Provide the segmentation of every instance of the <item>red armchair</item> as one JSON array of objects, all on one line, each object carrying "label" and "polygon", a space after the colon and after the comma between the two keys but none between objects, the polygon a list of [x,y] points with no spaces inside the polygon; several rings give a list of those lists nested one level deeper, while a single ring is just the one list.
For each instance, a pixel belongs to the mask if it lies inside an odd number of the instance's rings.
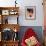
[{"label": "red armchair", "polygon": [[27,31],[25,33],[24,37],[22,39],[21,45],[23,46],[27,46],[26,42],[24,41],[27,39],[33,36],[34,37],[36,38],[37,42],[34,46],[41,46],[41,45],[37,39],[36,36],[37,38],[37,36],[33,29],[31,28],[27,29]]}]

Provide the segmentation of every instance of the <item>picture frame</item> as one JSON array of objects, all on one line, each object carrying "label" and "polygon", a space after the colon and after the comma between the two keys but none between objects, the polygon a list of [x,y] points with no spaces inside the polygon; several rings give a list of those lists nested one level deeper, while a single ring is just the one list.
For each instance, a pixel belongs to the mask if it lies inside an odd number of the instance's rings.
[{"label": "picture frame", "polygon": [[35,20],[36,18],[36,6],[26,6],[25,9],[25,16],[26,20]]},{"label": "picture frame", "polygon": [[13,9],[9,11],[9,13],[10,15],[14,15],[14,10]]},{"label": "picture frame", "polygon": [[2,15],[9,15],[9,10],[2,10]]},{"label": "picture frame", "polygon": [[14,10],[10,10],[9,13],[11,15],[17,15],[18,13],[18,12]]}]

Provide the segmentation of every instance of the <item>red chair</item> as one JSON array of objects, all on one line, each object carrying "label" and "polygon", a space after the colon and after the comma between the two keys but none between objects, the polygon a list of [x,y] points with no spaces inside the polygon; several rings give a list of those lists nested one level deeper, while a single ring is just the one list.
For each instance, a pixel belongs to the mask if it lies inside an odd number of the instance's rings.
[{"label": "red chair", "polygon": [[[27,46],[25,42],[25,39],[29,39],[27,38],[34,36],[34,37],[38,37],[37,36],[33,29],[31,28],[27,29],[27,31],[25,33],[24,37],[22,39],[21,45],[23,46]],[[38,43],[34,46],[41,46],[39,42],[36,42]],[[36,38],[36,39],[37,39],[38,38]]]}]

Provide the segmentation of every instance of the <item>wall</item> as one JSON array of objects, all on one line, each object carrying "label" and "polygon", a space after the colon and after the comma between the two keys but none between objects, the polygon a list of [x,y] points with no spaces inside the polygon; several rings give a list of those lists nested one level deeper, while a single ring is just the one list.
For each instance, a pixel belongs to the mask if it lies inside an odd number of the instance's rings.
[{"label": "wall", "polygon": [[[43,26],[43,9],[42,2],[44,1],[40,0],[30,0],[32,1],[28,0],[20,0],[22,1],[18,0],[17,1],[20,8],[19,13],[20,17],[19,15],[19,24],[22,26]],[[36,20],[26,20],[25,17],[25,6],[36,6]],[[8,0],[10,1],[6,0],[0,0],[0,6],[4,7],[5,5],[5,7],[10,6],[15,6],[15,5],[14,1],[16,0]]]},{"label": "wall", "polygon": [[[43,24],[43,11],[42,0],[30,0],[32,1],[28,0],[23,0],[25,1],[21,0],[20,3],[21,1],[20,5],[21,4],[20,12],[20,16],[19,21],[20,20],[20,24],[23,26],[42,26]],[[36,20],[26,20],[25,17],[25,6],[36,6]],[[20,18],[21,18],[21,21],[20,19]],[[22,3],[22,1],[23,1],[23,2]]]}]

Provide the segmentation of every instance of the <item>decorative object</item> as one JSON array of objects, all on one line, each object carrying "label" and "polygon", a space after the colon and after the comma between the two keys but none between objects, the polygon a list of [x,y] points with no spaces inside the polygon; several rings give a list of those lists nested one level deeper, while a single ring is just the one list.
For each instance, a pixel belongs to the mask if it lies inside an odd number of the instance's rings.
[{"label": "decorative object", "polygon": [[6,28],[3,30],[2,39],[3,40],[5,41],[12,40],[12,34],[13,34],[11,29],[10,28]]},{"label": "decorative object", "polygon": [[14,15],[14,11],[12,9],[10,12],[10,15]]},{"label": "decorative object", "polygon": [[28,28],[25,33],[22,39],[21,46],[41,46],[41,44],[38,39],[36,32],[33,32],[35,31],[31,28]]},{"label": "decorative object", "polygon": [[26,15],[25,16],[27,20],[35,20],[36,18],[36,7],[34,6],[26,6],[25,10],[26,14],[25,12]]},{"label": "decorative object", "polygon": [[15,27],[14,32],[17,32],[16,28]]},{"label": "decorative object", "polygon": [[2,10],[2,15],[9,15],[9,10]]},{"label": "decorative object", "polygon": [[9,14],[12,15],[17,15],[18,13],[18,12],[14,10],[10,10]]},{"label": "decorative object", "polygon": [[18,40],[18,32],[14,32],[13,40],[16,41],[14,40]]},{"label": "decorative object", "polygon": [[15,8],[17,3],[16,1],[18,0],[15,0]]},{"label": "decorative object", "polygon": [[29,38],[25,40],[25,42],[27,45],[28,46],[34,46],[38,43],[38,39],[37,41],[36,37],[32,36],[33,37],[29,37]]},{"label": "decorative object", "polygon": [[15,40],[18,40],[18,33],[16,28],[14,26],[14,30],[12,30],[16,33],[14,33],[14,37],[13,37],[15,42]]}]

